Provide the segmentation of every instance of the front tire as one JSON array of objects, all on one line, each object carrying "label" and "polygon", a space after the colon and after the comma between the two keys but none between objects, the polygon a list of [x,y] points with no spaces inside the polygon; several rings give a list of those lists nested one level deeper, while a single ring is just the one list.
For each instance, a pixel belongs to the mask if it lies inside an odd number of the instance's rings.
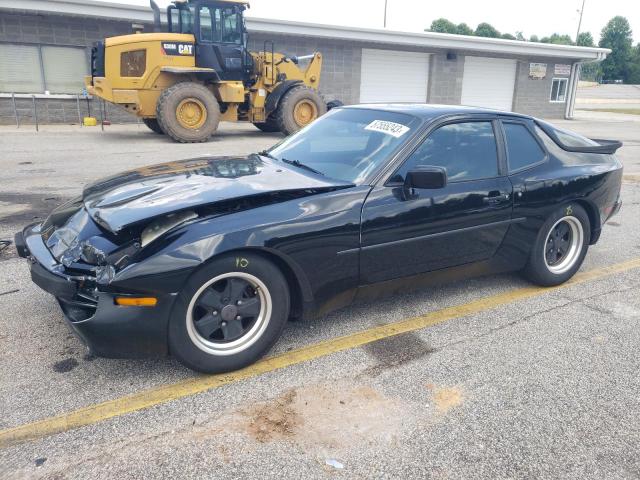
[{"label": "front tire", "polygon": [[568,280],[575,274],[582,264],[588,250],[591,231],[589,217],[585,211],[580,205],[572,203],[562,207],[553,213],[545,222],[538,233],[528,262],[523,272],[526,278],[535,283],[542,286],[553,286],[561,284]]},{"label": "front tire", "polygon": [[145,125],[151,130],[155,133],[162,135],[164,135],[164,132],[160,126],[158,120],[154,118],[143,118],[142,120]]},{"label": "front tire", "polygon": [[317,91],[311,88],[303,86],[296,86],[287,92],[281,100],[275,113],[276,122],[280,131],[286,135],[294,133],[312,122],[319,117],[326,113],[327,108],[322,98]]},{"label": "front tire", "polygon": [[270,116],[265,123],[253,123],[254,126],[263,132],[268,133],[276,133],[280,132],[280,128],[274,119]]},{"label": "front tire", "polygon": [[290,300],[288,285],[281,271],[273,264],[259,255],[251,253],[240,253],[236,255],[224,255],[198,270],[189,280],[178,297],[170,319],[169,332],[169,347],[172,354],[184,365],[194,370],[206,373],[218,373],[236,370],[251,364],[263,356],[278,339],[289,316]]},{"label": "front tire", "polygon": [[220,120],[220,110],[219,105],[213,93],[204,86],[193,82],[180,82],[163,91],[158,100],[157,107],[157,119],[162,130],[174,140],[183,143],[206,142],[217,130]]}]

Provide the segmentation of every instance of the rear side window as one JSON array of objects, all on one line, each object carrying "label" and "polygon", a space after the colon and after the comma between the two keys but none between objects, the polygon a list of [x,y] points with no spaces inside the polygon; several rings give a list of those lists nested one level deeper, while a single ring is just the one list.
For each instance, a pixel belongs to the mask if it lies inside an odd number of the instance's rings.
[{"label": "rear side window", "polygon": [[516,171],[538,163],[545,159],[546,154],[527,128],[527,127],[519,123],[511,123],[503,122],[503,126],[505,134],[509,167],[510,171]]},{"label": "rear side window", "polygon": [[559,140],[565,145],[569,147],[577,147],[598,146],[598,143],[574,132],[554,128],[554,131]]},{"label": "rear side window", "polygon": [[393,177],[394,181],[400,178],[404,179],[408,171],[421,166],[437,166],[446,168],[448,180],[452,182],[498,177],[498,163],[496,141],[491,121],[477,121],[451,124],[438,128],[425,140],[396,173]]},{"label": "rear side window", "polygon": [[[563,164],[569,166],[596,164],[615,164],[617,161],[614,155],[591,153],[583,153],[569,152],[564,150],[540,127],[536,124],[535,129],[536,133],[543,142],[547,150]],[[561,131],[559,132],[576,136],[576,141],[582,141],[583,143],[573,146],[592,146],[595,142],[571,132]],[[558,134],[559,130],[555,129],[554,134]]]}]

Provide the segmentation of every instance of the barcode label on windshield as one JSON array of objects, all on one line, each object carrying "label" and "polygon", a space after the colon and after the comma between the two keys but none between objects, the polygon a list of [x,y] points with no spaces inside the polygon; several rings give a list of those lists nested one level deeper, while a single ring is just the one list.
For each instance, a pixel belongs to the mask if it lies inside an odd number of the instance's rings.
[{"label": "barcode label on windshield", "polygon": [[365,127],[365,130],[375,131],[387,134],[392,136],[398,138],[402,136],[411,129],[404,125],[397,123],[388,121],[380,120],[375,120]]}]

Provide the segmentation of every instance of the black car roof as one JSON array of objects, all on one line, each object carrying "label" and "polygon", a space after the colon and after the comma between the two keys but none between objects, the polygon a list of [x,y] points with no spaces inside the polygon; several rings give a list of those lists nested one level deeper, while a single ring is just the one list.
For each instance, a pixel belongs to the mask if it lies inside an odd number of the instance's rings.
[{"label": "black car roof", "polygon": [[493,114],[518,118],[524,118],[531,119],[534,117],[516,113],[478,107],[467,106],[449,105],[410,103],[370,103],[366,104],[359,104],[342,107],[344,108],[353,109],[361,108],[413,115],[424,120],[429,120],[448,115],[465,114]]}]

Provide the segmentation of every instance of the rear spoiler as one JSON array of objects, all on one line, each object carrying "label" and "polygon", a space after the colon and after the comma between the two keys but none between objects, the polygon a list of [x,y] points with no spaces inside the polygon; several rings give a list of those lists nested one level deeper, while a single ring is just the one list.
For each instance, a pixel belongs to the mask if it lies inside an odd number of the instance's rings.
[{"label": "rear spoiler", "polygon": [[566,151],[580,153],[612,154],[622,147],[623,143],[617,140],[597,139],[588,139],[591,140],[599,145],[572,146],[567,145],[560,140],[556,133],[556,130],[549,124],[536,120],[535,123],[562,149]]}]

